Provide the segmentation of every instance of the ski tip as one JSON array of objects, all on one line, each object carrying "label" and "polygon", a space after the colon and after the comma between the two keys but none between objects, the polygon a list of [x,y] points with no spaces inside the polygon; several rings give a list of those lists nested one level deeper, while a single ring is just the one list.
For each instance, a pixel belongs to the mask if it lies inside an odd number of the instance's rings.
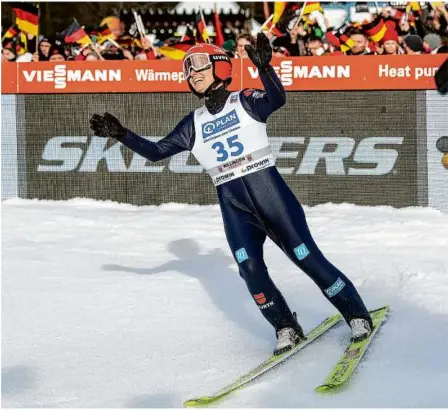
[{"label": "ski tip", "polygon": [[198,407],[205,406],[214,401],[216,397],[208,396],[203,396],[205,397],[193,398],[195,399],[190,399],[184,402],[183,406],[187,408],[190,407]]},{"label": "ski tip", "polygon": [[316,392],[321,393],[328,393],[333,391],[339,387],[337,385],[329,384],[323,384],[325,385],[318,386],[315,390]]}]

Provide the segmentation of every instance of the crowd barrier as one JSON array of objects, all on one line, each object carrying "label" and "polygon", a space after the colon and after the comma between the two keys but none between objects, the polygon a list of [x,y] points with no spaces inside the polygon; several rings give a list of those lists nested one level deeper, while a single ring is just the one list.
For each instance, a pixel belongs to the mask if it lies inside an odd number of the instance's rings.
[{"label": "crowd barrier", "polygon": [[[298,58],[274,59],[273,65],[287,91],[287,104],[268,120],[268,132],[278,169],[303,204],[312,205],[329,202],[367,205],[414,206],[430,206],[448,212],[448,97],[436,93],[433,75],[446,57],[440,55],[416,56],[379,56]],[[85,197],[143,205],[176,202],[195,204],[216,204],[215,190],[208,176],[188,151],[157,163],[151,163],[116,142],[90,135],[89,118],[93,112],[111,111],[129,128],[148,139],[156,141],[167,134],[188,112],[200,106],[201,102],[191,94],[183,78],[181,62],[177,61],[97,62],[36,63],[2,64],[2,199],[17,197],[61,200],[77,197]],[[234,78],[230,89],[261,88],[257,71],[247,60],[233,60]]]}]

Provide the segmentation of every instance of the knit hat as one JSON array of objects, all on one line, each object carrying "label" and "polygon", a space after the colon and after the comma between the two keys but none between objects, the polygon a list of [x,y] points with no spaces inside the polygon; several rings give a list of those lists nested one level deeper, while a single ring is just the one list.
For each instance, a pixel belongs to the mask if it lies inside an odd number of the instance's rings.
[{"label": "knit hat", "polygon": [[442,40],[440,36],[438,34],[432,33],[428,33],[423,39],[423,40],[429,47],[431,51],[432,51],[438,48],[442,44]]},{"label": "knit hat", "polygon": [[386,23],[387,30],[384,36],[381,40],[381,44],[383,44],[388,41],[394,41],[398,44],[398,33],[396,30],[396,26],[394,21],[390,20],[389,19]]},{"label": "knit hat", "polygon": [[420,36],[416,35],[409,35],[404,38],[404,42],[407,46],[408,47],[415,52],[423,52],[424,48],[423,41]]},{"label": "knit hat", "polygon": [[48,56],[49,58],[54,55],[61,55],[66,60],[65,50],[64,47],[55,45],[52,45],[49,51],[49,55]]}]

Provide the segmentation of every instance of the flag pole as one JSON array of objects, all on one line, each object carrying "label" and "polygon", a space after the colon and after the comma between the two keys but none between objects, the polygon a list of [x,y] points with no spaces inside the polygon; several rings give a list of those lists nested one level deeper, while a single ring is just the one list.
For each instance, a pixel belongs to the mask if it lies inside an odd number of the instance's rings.
[{"label": "flag pole", "polygon": [[299,25],[304,13],[305,8],[306,4],[306,1],[305,1],[302,8],[301,8],[299,16],[293,28],[295,28]]},{"label": "flag pole", "polygon": [[263,30],[272,19],[273,19],[274,15],[275,14],[271,14],[269,18],[264,22],[260,28],[261,31],[263,31]]},{"label": "flag pole", "polygon": [[[105,60],[102,56],[98,46],[97,44],[93,42],[89,35],[86,33],[90,41],[90,44],[94,50],[95,50],[98,55],[100,60]],[[75,17],[74,19],[73,17],[74,22],[80,27],[84,30],[84,26],[81,26]]]},{"label": "flag pole", "polygon": [[[199,8],[201,19],[203,23],[205,32],[207,33],[207,43],[210,43],[210,39],[207,32],[207,28],[205,20],[203,15],[202,10],[199,5]],[[201,35],[202,37],[202,32]]]},{"label": "flag pole", "polygon": [[[40,4],[41,3],[37,2],[38,16],[37,26],[36,41],[36,51],[34,52],[39,52],[38,46],[39,42],[39,35],[40,17]],[[48,5],[47,6],[48,8]]]}]

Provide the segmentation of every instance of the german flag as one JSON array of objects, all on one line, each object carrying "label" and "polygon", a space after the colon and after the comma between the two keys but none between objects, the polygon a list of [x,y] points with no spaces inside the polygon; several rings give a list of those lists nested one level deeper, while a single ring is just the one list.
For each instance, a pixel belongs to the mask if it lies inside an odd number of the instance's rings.
[{"label": "german flag", "polygon": [[192,43],[193,45],[195,42],[195,35],[193,30],[190,25],[187,25],[187,26],[186,30],[181,39],[181,42],[186,42],[188,41]]},{"label": "german flag", "polygon": [[166,57],[167,57],[174,60],[182,60],[184,57],[186,53],[192,46],[191,42],[189,41],[183,41],[185,42],[181,42],[173,44],[169,46],[165,46],[159,47],[158,52]]},{"label": "german flag", "polygon": [[346,34],[342,34],[338,31],[330,31],[326,33],[325,37],[328,43],[330,44],[337,49],[338,49],[345,53],[346,52],[351,49],[354,45],[355,44],[353,40],[349,38]]},{"label": "german flag", "polygon": [[217,46],[221,47],[224,43],[224,38],[222,28],[222,24],[221,24],[218,11],[215,8],[214,12],[214,16],[215,30],[216,35],[215,42]]},{"label": "german flag", "polygon": [[4,33],[2,39],[7,39],[16,37],[20,32],[20,31],[16,25],[12,26]]},{"label": "german flag", "polygon": [[68,43],[77,43],[82,45],[92,43],[92,41],[83,28],[79,24],[76,20],[70,26],[61,33],[64,37],[64,41]]},{"label": "german flag", "polygon": [[421,14],[422,9],[421,11],[420,3],[418,2],[408,2],[406,6],[406,13],[408,13],[408,15],[411,11],[416,12],[419,14]]},{"label": "german flag", "polygon": [[38,8],[30,3],[10,3],[14,12],[16,15],[16,24],[21,31],[37,36],[38,34],[39,17],[38,16]]},{"label": "german flag", "polygon": [[[285,33],[281,32],[277,27],[277,26],[273,26],[272,19],[271,21],[266,22],[263,28],[263,31],[269,31],[273,33],[276,37],[281,37],[285,36]],[[271,30],[272,25],[273,27]]]},{"label": "german flag", "polygon": [[102,44],[102,43],[111,38],[114,38],[114,36],[109,28],[107,24],[105,24],[100,26],[95,30],[97,34],[98,38],[98,43]]},{"label": "german flag", "polygon": [[272,20],[272,24],[277,24],[282,16],[287,6],[288,2],[275,2],[274,5],[274,15]]},{"label": "german flag", "polygon": [[371,22],[362,26],[363,32],[375,43],[379,42],[384,36],[386,34],[387,28],[386,24],[381,16],[378,16]]},{"label": "german flag", "polygon": [[323,12],[323,9],[320,3],[321,2],[306,2],[305,6],[304,7],[303,15],[307,15],[313,12],[314,11],[318,11]]},{"label": "german flag", "polygon": [[197,30],[196,35],[196,39],[198,43],[209,43],[209,38],[206,27],[205,21],[201,10],[200,12],[197,16],[196,26]]},{"label": "german flag", "polygon": [[[123,35],[114,40],[121,48],[126,49],[130,49],[135,43],[135,39],[132,37],[128,35]],[[137,47],[141,47],[141,43],[140,45]],[[112,40],[113,40],[113,38],[109,38]]]}]

